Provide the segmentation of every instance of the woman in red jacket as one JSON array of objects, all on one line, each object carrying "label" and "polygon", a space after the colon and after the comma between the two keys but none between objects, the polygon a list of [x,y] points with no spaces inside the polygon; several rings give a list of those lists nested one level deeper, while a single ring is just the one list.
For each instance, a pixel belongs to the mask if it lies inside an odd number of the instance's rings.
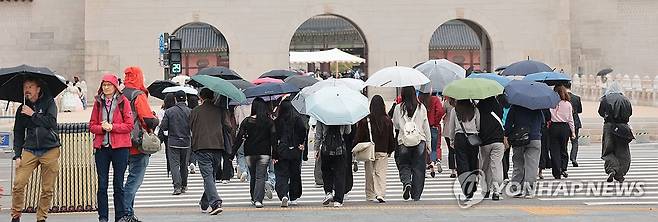
[{"label": "woman in red jacket", "polygon": [[442,153],[441,150],[441,121],[445,115],[445,111],[441,102],[439,98],[428,93],[421,92],[419,98],[420,102],[426,107],[428,114],[428,119],[432,138],[431,151],[429,154],[428,163],[428,169],[430,169],[430,175],[435,178],[435,169],[437,173],[442,173],[441,160]]},{"label": "woman in red jacket", "polygon": [[90,131],[94,136],[93,146],[95,150],[95,161],[97,169],[98,181],[98,188],[97,193],[99,221],[104,222],[108,221],[109,212],[108,207],[108,196],[107,192],[109,179],[109,175],[110,163],[113,169],[113,198],[115,215],[115,221],[120,221],[125,215],[123,183],[124,181],[124,175],[128,164],[129,150],[132,145],[130,133],[133,128],[133,119],[129,101],[119,90],[118,78],[112,74],[107,74],[103,76],[100,88],[94,102],[89,125]]}]

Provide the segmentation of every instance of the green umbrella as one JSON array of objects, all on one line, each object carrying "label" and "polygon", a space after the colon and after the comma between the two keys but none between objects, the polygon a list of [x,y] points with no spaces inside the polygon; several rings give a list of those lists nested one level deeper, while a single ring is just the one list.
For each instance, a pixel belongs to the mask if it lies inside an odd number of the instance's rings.
[{"label": "green umbrella", "polygon": [[484,99],[489,97],[498,95],[503,93],[504,88],[500,84],[493,80],[477,78],[468,78],[464,79],[458,80],[452,82],[445,87],[443,91],[443,95],[459,100],[466,99]]},{"label": "green umbrella", "polygon": [[231,99],[241,103],[246,101],[246,97],[244,93],[232,84],[226,80],[216,77],[205,75],[194,75],[191,79],[195,81],[214,92],[227,97]]}]

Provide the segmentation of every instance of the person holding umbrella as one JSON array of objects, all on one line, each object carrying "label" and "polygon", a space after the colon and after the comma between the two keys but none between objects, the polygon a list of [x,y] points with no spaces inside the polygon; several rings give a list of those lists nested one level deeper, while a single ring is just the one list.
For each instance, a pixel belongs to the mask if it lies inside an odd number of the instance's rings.
[{"label": "person holding umbrella", "polygon": [[118,89],[118,78],[112,74],[105,74],[102,79],[101,85],[95,98],[89,124],[90,132],[95,135],[93,144],[95,161],[98,177],[98,189],[97,191],[99,222],[108,222],[108,190],[110,163],[113,170],[113,194],[115,217],[115,221],[128,221],[129,217],[125,216],[124,195],[124,190],[123,185],[124,179],[124,175],[128,165],[129,149],[132,145],[130,137],[130,133],[133,128],[133,115],[130,108],[130,102]]},{"label": "person holding umbrella", "polygon": [[456,152],[456,158],[458,178],[467,202],[473,197],[474,193],[477,189],[477,179],[479,167],[479,162],[478,158],[479,150],[481,144],[476,144],[470,141],[469,137],[472,135],[478,135],[480,131],[480,113],[478,109],[475,105],[472,100],[466,99],[456,100],[454,111],[450,115],[452,125],[450,126],[448,135],[451,139],[451,144],[454,144]]},{"label": "person holding umbrella", "polygon": [[569,95],[565,87],[560,85],[554,87],[554,91],[557,92],[561,99],[556,108],[550,109],[551,119],[549,128],[550,142],[550,151],[553,177],[556,179],[560,179],[563,177],[568,178],[567,169],[567,163],[568,157],[563,157],[563,155],[567,155],[567,145],[569,138],[575,138],[575,127],[573,117],[573,113]]},{"label": "person holding umbrella", "polygon": [[505,149],[503,138],[504,137],[502,120],[503,116],[503,107],[495,95],[478,102],[477,107],[480,113],[480,128],[479,135],[482,140],[482,144],[480,148],[480,165],[485,174],[485,180],[482,186],[485,193],[484,198],[488,198],[490,197],[495,201],[500,200],[502,190],[496,190],[503,181],[503,160]]},{"label": "person holding umbrella", "polygon": [[13,131],[14,135],[14,160],[16,164],[16,178],[13,185],[12,194],[12,222],[19,222],[25,203],[25,190],[33,171],[40,166],[41,172],[41,192],[37,210],[37,221],[45,221],[52,202],[55,182],[60,170],[59,162],[61,141],[57,135],[57,107],[51,93],[46,89],[47,85],[43,80],[36,76],[14,77],[23,79],[22,84],[23,104],[17,109]]},{"label": "person holding umbrella", "polygon": [[302,188],[301,167],[302,155],[305,149],[305,143],[307,139],[307,133],[305,123],[301,115],[296,112],[290,101],[286,99],[281,102],[278,111],[278,115],[275,121],[277,146],[275,146],[272,155],[276,176],[275,189],[281,203],[281,207],[288,207],[289,201],[294,204],[302,193]]},{"label": "person holding umbrella", "polygon": [[431,177],[435,177],[436,172],[440,173],[442,172],[441,161],[442,152],[441,147],[441,121],[445,114],[444,106],[443,105],[438,97],[428,93],[421,92],[419,96],[421,103],[425,106],[428,111],[428,117],[432,138],[431,151],[429,155],[428,162],[428,168],[430,169],[430,173]]},{"label": "person holding umbrella", "polygon": [[423,191],[426,171],[425,158],[426,153],[429,151],[432,140],[426,108],[419,104],[414,87],[412,86],[404,86],[401,92],[401,104],[395,107],[392,120],[395,129],[399,130],[398,141],[399,148],[396,151],[396,159],[400,173],[400,179],[403,184],[403,199],[407,201],[410,197],[415,201],[419,201]]},{"label": "person holding umbrella", "polygon": [[612,182],[614,179],[621,183],[625,180],[625,174],[629,171],[631,160],[631,156],[628,144],[635,138],[628,124],[630,116],[632,115],[632,106],[630,101],[624,96],[620,86],[617,82],[611,83],[601,100],[598,111],[599,115],[604,118],[602,158],[605,162],[604,165],[606,174],[608,175],[607,182]]}]

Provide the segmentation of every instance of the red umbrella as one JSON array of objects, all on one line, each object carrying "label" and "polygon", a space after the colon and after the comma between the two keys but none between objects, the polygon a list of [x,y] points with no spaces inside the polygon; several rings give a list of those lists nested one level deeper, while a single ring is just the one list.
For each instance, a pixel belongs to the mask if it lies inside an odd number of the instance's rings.
[{"label": "red umbrella", "polygon": [[252,81],[252,83],[258,85],[266,83],[284,83],[284,81],[279,79],[269,78],[270,77],[266,77],[264,78],[260,78]]}]

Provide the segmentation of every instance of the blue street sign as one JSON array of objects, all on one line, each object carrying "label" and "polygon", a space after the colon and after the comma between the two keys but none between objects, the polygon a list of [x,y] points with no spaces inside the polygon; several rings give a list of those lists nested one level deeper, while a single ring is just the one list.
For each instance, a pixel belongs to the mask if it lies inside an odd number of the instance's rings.
[{"label": "blue street sign", "polygon": [[165,43],[164,34],[161,34],[159,38],[159,47],[160,53],[164,53],[165,51]]},{"label": "blue street sign", "polygon": [[13,144],[11,144],[11,133],[9,132],[0,132],[0,149],[12,148]]}]

